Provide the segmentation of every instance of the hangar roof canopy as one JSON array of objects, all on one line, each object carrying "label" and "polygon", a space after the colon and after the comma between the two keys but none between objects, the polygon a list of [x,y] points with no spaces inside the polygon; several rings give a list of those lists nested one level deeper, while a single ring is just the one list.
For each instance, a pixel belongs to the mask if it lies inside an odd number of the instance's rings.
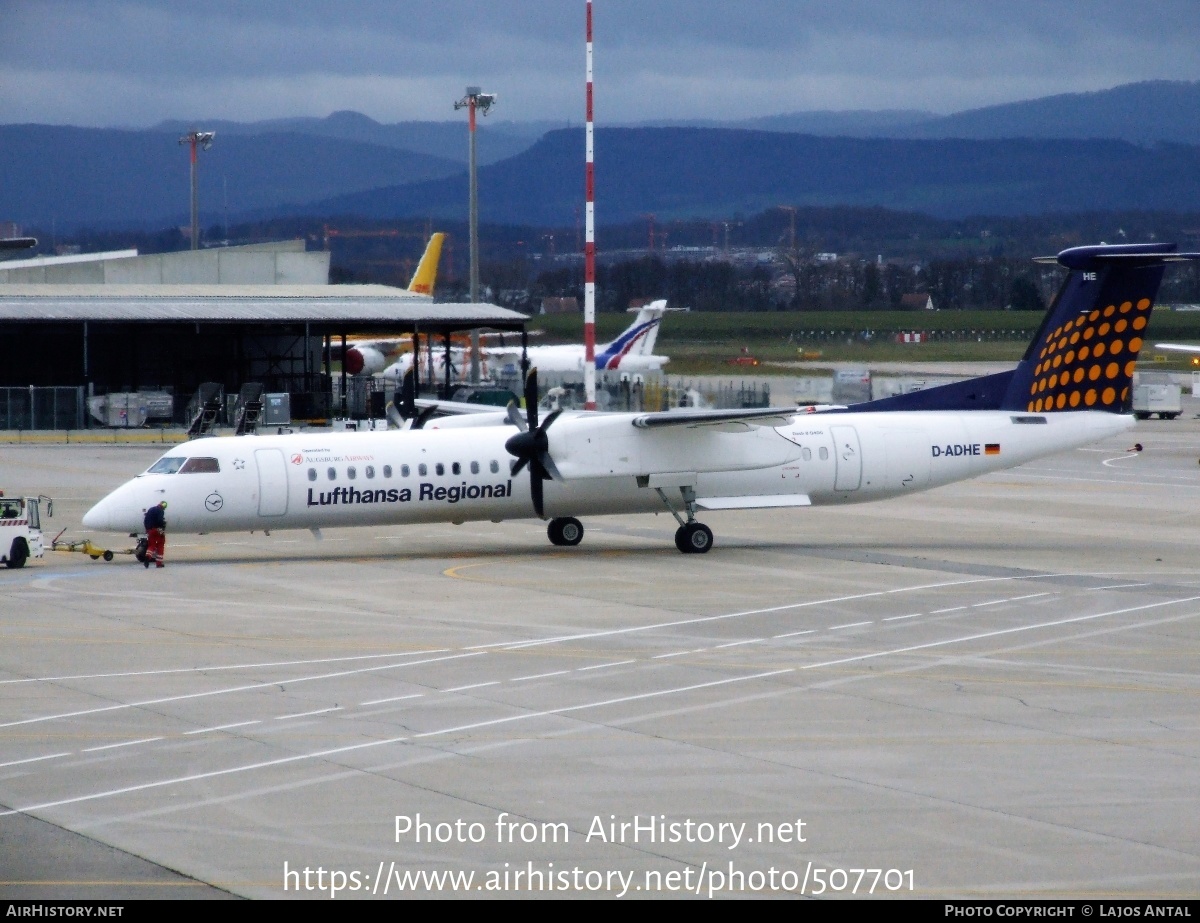
[{"label": "hangar roof canopy", "polygon": [[522,330],[529,317],[511,310],[485,303],[435,303],[408,295],[403,290],[381,285],[78,285],[11,284],[0,286],[0,323],[219,323],[265,325],[311,323],[330,331],[353,328],[355,333],[373,330],[443,332],[487,327],[504,330]]}]

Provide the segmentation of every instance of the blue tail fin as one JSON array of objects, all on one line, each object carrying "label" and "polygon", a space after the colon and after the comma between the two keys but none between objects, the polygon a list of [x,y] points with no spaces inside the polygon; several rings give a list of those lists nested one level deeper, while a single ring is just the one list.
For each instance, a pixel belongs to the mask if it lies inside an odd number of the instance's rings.
[{"label": "blue tail fin", "polygon": [[659,300],[641,308],[632,324],[610,343],[597,347],[596,356],[596,366],[598,370],[611,370],[619,368],[623,358],[630,354],[651,355],[661,320],[666,310],[666,300]]},{"label": "blue tail fin", "polygon": [[1083,409],[1096,409],[1123,413],[1128,405],[1135,366],[1165,267],[1165,257],[1175,256],[1173,244],[1137,244],[1131,245],[1079,247],[1061,252],[1056,261],[1071,270],[1011,381],[1002,408],[1042,412]]},{"label": "blue tail fin", "polygon": [[872,402],[871,410],[929,409],[998,409],[1040,413],[1077,410],[1126,412],[1135,366],[1166,263],[1200,258],[1200,254],[1179,254],[1174,244],[1093,245],[1069,249],[1038,262],[1058,262],[1070,271],[1018,367],[1012,371]]}]

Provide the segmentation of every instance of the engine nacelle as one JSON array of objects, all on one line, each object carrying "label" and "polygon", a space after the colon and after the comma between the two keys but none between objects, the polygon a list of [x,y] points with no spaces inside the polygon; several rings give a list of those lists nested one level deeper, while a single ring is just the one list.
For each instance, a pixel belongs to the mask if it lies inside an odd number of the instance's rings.
[{"label": "engine nacelle", "polygon": [[370,376],[382,371],[387,365],[387,359],[381,351],[373,347],[367,346],[355,346],[347,349],[344,358],[344,363],[347,373],[353,376]]}]

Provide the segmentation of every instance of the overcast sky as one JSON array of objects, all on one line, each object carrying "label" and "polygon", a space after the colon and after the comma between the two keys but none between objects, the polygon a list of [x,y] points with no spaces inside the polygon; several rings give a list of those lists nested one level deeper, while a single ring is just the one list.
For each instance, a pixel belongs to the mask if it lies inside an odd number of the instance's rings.
[{"label": "overcast sky", "polygon": [[[186,0],[0,0],[0,122],[143,127],[165,119],[265,119],[355,109],[383,122],[454,118],[452,103],[472,83],[498,95],[496,119],[581,121],[583,113],[584,0],[356,0]],[[595,0],[596,115],[599,123],[663,118],[738,118],[814,109],[925,109],[941,113],[1058,93],[1096,90],[1145,79],[1200,80],[1200,2],[1187,0],[840,0]]]}]

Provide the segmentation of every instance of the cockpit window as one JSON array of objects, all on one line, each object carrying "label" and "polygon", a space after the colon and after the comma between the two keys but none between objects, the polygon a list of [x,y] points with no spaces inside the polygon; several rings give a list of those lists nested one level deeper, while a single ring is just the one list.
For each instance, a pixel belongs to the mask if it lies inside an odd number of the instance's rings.
[{"label": "cockpit window", "polygon": [[215,458],[201,457],[192,457],[187,460],[178,473],[184,474],[189,473],[219,473],[220,469],[218,460]]},{"label": "cockpit window", "polygon": [[188,459],[184,457],[162,457],[146,472],[156,474],[172,474],[177,472]]}]

